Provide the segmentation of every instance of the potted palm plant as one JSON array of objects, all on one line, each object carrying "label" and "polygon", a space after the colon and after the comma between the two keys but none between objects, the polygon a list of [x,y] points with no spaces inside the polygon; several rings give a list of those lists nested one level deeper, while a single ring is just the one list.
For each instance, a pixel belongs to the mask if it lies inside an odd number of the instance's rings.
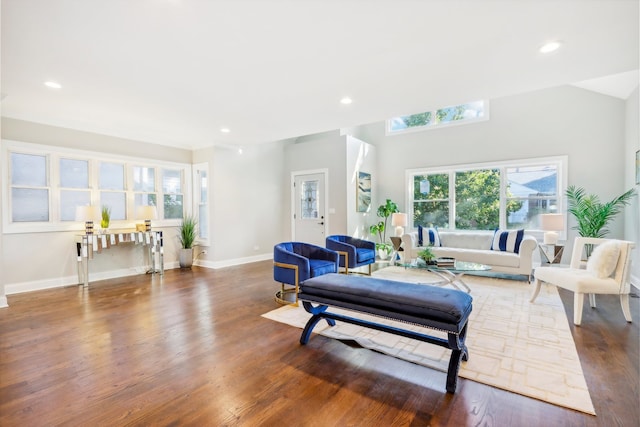
[{"label": "potted palm plant", "polygon": [[[566,195],[568,200],[568,212],[572,214],[577,220],[577,225],[571,228],[578,231],[580,236],[585,237],[604,238],[609,231],[606,227],[610,220],[618,214],[624,206],[628,204],[631,198],[636,194],[635,189],[631,189],[621,195],[606,203],[602,203],[597,195],[591,194],[587,195],[583,188],[574,186],[570,186],[566,191]],[[591,254],[593,245],[586,245],[585,248],[587,259]]]},{"label": "potted palm plant", "polygon": [[180,268],[191,268],[193,261],[193,246],[195,245],[195,241],[197,237],[197,221],[195,216],[187,215],[183,219],[181,224],[179,227],[179,239],[181,246],[179,257]]}]

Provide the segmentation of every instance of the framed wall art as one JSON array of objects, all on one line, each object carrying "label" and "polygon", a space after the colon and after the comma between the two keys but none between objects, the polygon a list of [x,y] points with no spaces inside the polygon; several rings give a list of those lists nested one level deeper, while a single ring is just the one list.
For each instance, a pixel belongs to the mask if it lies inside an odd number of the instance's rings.
[{"label": "framed wall art", "polygon": [[356,193],[356,208],[357,212],[366,212],[369,210],[371,203],[371,174],[364,172],[359,171],[358,175]]}]

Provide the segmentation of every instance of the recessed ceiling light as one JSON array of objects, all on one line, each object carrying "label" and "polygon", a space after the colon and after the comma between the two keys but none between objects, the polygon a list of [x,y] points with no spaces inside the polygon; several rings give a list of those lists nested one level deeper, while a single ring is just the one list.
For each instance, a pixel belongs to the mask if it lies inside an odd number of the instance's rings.
[{"label": "recessed ceiling light", "polygon": [[220,132],[225,133],[229,133],[230,131],[230,129],[228,128],[222,128],[221,127]]},{"label": "recessed ceiling light", "polygon": [[347,105],[352,103],[353,102],[351,98],[347,97],[343,97],[340,101],[340,103]]},{"label": "recessed ceiling light", "polygon": [[546,43],[540,47],[539,51],[542,53],[550,53],[556,50],[560,47],[562,43],[558,41],[553,41]]},{"label": "recessed ceiling light", "polygon": [[62,88],[61,84],[58,83],[53,81],[47,81],[43,84],[46,86],[53,89],[60,89]]}]

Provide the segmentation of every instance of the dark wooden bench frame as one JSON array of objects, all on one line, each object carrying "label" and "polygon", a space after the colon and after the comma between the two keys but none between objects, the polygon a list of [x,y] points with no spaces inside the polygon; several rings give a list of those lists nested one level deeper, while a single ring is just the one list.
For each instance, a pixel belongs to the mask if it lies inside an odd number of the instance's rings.
[{"label": "dark wooden bench frame", "polygon": [[[447,392],[456,393],[458,374],[461,360],[467,361],[469,356],[465,342],[468,323],[468,317],[459,333],[455,333],[430,326],[428,319],[421,319],[419,323],[408,322],[397,318],[393,312],[379,313],[371,313],[366,306],[359,307],[353,304],[342,304],[334,299],[330,301],[304,294],[299,297],[306,311],[313,314],[304,328],[299,342],[304,345],[309,341],[312,331],[321,319],[325,319],[330,326],[335,326],[335,321],[341,321],[417,340],[441,346],[452,350],[448,365],[446,385]],[[329,305],[395,320],[400,322],[409,323],[432,329],[441,330],[446,333],[449,338],[445,339],[405,329],[330,312],[328,311]],[[311,302],[320,304],[314,307]]]}]

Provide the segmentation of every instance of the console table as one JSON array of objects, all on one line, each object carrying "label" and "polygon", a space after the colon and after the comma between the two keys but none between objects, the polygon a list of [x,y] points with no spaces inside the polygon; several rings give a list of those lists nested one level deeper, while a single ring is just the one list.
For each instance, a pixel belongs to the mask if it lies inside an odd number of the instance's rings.
[{"label": "console table", "polygon": [[[158,273],[162,275],[164,273],[163,250],[163,231],[123,231],[117,232],[100,234],[84,235],[76,235],[76,242],[77,259],[78,271],[78,282],[88,288],[89,280],[89,261],[94,258],[94,254],[113,248],[121,244],[132,244],[147,248],[148,251],[151,268],[147,273]],[[156,269],[156,254],[158,258],[159,269]]]}]

